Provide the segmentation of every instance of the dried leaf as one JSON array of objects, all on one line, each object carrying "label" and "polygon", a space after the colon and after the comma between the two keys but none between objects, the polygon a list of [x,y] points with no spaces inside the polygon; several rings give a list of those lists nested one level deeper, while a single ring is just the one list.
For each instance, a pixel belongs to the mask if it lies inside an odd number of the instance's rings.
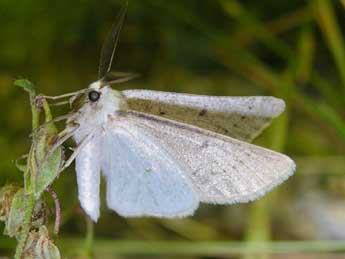
[{"label": "dried leaf", "polygon": [[45,226],[41,226],[39,230],[37,231],[31,231],[29,234],[24,251],[24,258],[47,259],[59,259],[61,258],[60,253],[58,249],[53,242],[49,237],[47,228]]},{"label": "dried leaf", "polygon": [[12,201],[16,193],[19,189],[20,188],[12,185],[8,185],[3,187],[0,190],[0,221],[7,221],[8,217],[9,217]]},{"label": "dried leaf", "polygon": [[32,227],[37,228],[41,227],[44,223],[45,224],[47,217],[47,207],[45,201],[41,199],[40,199],[36,201],[31,223]]},{"label": "dried leaf", "polygon": [[[5,234],[6,234],[12,237],[17,237],[21,230],[23,225],[27,203],[27,197],[24,192],[24,189],[18,189],[18,187],[16,192],[11,200],[8,207],[10,207],[9,212],[7,210],[7,221],[5,227]],[[32,216],[32,226],[37,228],[43,225],[45,221],[46,216],[45,208],[46,208],[45,204],[43,200],[36,200],[35,207]]]}]

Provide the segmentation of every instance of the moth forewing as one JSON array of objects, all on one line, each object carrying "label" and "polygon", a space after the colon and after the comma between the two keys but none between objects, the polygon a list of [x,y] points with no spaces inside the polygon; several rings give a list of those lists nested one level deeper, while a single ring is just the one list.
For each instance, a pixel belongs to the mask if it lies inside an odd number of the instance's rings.
[{"label": "moth forewing", "polygon": [[241,140],[250,141],[260,134],[264,128],[270,124],[271,120],[281,114],[285,108],[285,104],[283,100],[274,97],[266,96],[238,97],[227,97],[207,96],[177,93],[155,91],[143,90],[127,90],[122,92],[127,101],[129,109],[158,116],[196,126]]},{"label": "moth forewing", "polygon": [[121,117],[125,118],[130,121],[132,128],[142,132],[148,136],[157,143],[173,157],[177,161],[184,164],[189,168],[186,172],[198,193],[200,201],[205,202],[223,204],[230,204],[240,202],[246,202],[257,199],[288,178],[295,171],[295,163],[288,157],[282,154],[257,146],[209,131],[198,128],[193,126],[146,114],[132,111],[122,113]]}]

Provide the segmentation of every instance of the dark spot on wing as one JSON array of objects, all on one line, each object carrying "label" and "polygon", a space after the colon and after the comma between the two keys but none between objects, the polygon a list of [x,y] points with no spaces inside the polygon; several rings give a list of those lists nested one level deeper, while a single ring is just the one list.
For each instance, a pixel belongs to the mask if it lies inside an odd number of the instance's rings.
[{"label": "dark spot on wing", "polygon": [[160,111],[159,114],[160,115],[164,115],[167,114],[163,111]]},{"label": "dark spot on wing", "polygon": [[196,170],[192,172],[193,177],[194,176],[197,176],[200,170],[201,169],[196,169]]},{"label": "dark spot on wing", "polygon": [[252,106],[248,106],[248,109],[251,110],[252,110]]},{"label": "dark spot on wing", "polygon": [[153,171],[153,169],[151,168],[145,168],[145,172],[148,173],[154,172]]},{"label": "dark spot on wing", "polygon": [[199,116],[204,116],[207,112],[207,110],[206,109],[202,109],[199,113]]},{"label": "dark spot on wing", "polygon": [[233,125],[234,128],[238,128],[238,126],[235,122]]},{"label": "dark spot on wing", "polygon": [[246,118],[246,116],[241,116],[241,120],[247,119]]},{"label": "dark spot on wing", "polygon": [[[123,111],[122,112],[121,110],[116,112],[117,116],[121,116],[119,117],[126,116],[133,116],[139,118],[143,118],[147,120],[160,123],[164,120],[165,125],[171,126],[182,129],[199,134],[201,134],[205,136],[210,136],[215,137],[214,133],[205,131],[196,127],[193,127],[185,124],[164,119],[163,117],[161,118],[157,118],[151,115],[146,114],[144,113],[131,110]],[[228,130],[218,125],[214,125],[217,130],[216,132],[221,132],[222,129],[226,134],[230,133]],[[225,135],[223,138],[221,134],[216,136],[218,139],[222,139],[224,141],[228,141],[228,140]]]},{"label": "dark spot on wing", "polygon": [[207,148],[209,145],[208,141],[204,141],[201,146],[202,150],[204,148]]}]

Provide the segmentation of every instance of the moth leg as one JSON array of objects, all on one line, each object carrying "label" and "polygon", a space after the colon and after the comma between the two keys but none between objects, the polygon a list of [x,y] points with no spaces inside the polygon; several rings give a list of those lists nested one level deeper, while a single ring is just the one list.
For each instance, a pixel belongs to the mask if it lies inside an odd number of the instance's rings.
[{"label": "moth leg", "polygon": [[[65,137],[68,138],[66,136],[70,131],[72,129],[68,128],[66,128],[57,134],[59,140],[60,139],[61,139]],[[73,132],[75,132],[74,128],[73,130],[72,128]]]},{"label": "moth leg", "polygon": [[72,137],[75,132],[79,127],[80,126],[76,126],[73,128],[68,128],[59,133],[58,136],[59,137],[57,142],[55,142],[53,146],[52,146],[50,151],[48,152],[52,153],[60,146],[70,138]]},{"label": "moth leg", "polygon": [[52,103],[51,102],[50,106],[60,106],[68,104],[70,104],[70,101],[60,101],[62,102]]},{"label": "moth leg", "polygon": [[66,168],[70,166],[75,159],[79,153],[89,142],[89,141],[93,135],[93,133],[91,133],[85,137],[78,146],[74,149],[72,154],[70,156],[64,163],[62,167],[61,169],[60,167],[59,173],[66,169]]},{"label": "moth leg", "polygon": [[46,126],[52,123],[58,122],[60,121],[67,120],[73,117],[76,113],[70,113],[65,115],[59,116],[42,124],[36,129],[32,132],[35,133],[37,133],[38,132]]},{"label": "moth leg", "polygon": [[[73,102],[75,101],[78,96],[78,91],[76,94],[72,96],[66,101],[62,101],[54,103],[50,103],[50,106],[58,106],[67,105],[72,106]],[[87,90],[81,90],[83,91],[79,91],[82,93],[86,91]]]},{"label": "moth leg", "polygon": [[86,91],[86,89],[82,89],[82,90],[77,91],[61,95],[56,96],[52,96],[40,95],[37,97],[42,97],[46,99],[55,100],[57,100],[65,98],[72,97],[80,93],[82,93]]},{"label": "moth leg", "polygon": [[[58,134],[59,138],[58,139],[50,149],[47,153],[44,160],[49,159],[50,157],[57,149],[59,147],[70,138],[72,137],[75,132],[79,127],[80,126],[76,126],[73,128],[68,128]],[[39,171],[42,169],[40,164]]]}]

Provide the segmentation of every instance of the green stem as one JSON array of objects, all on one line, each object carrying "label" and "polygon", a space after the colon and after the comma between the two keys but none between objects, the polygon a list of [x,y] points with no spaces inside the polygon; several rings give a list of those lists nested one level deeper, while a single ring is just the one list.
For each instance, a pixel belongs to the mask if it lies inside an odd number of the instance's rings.
[{"label": "green stem", "polygon": [[87,217],[86,220],[86,233],[85,242],[84,253],[87,257],[88,258],[92,258],[93,251],[94,233],[94,225],[90,218]]},{"label": "green stem", "polygon": [[[238,258],[238,255],[266,253],[269,254],[284,254],[291,253],[295,254],[310,253],[330,253],[338,252],[339,254],[345,251],[345,242],[342,240],[328,240],[306,241],[280,241],[252,242],[248,247],[248,243],[240,241],[192,241],[175,241],[171,240],[163,241],[153,241],[147,240],[143,241],[137,240],[94,240],[94,251],[100,259],[102,255],[117,255],[125,257],[130,255],[134,258],[139,254],[143,256],[159,256],[162,258],[168,257],[168,255],[181,256],[194,256],[193,258],[200,256],[215,258],[224,258],[224,255],[234,255],[234,258]],[[65,238],[58,240],[58,245],[62,247],[66,254],[75,252],[75,248],[83,245],[84,239]]]},{"label": "green stem", "polygon": [[336,19],[335,11],[335,7],[333,2],[329,0],[317,0],[315,1],[311,1],[313,7],[314,7],[316,19],[330,51],[332,55],[337,68],[339,73],[340,78],[342,82],[342,86],[345,92],[345,48],[344,39],[339,25]]},{"label": "green stem", "polygon": [[[36,105],[35,100],[35,91],[30,89],[29,93],[31,110],[32,114],[32,133],[33,143],[37,137],[37,133],[36,130],[39,126],[39,111]],[[27,161],[27,169],[25,173],[24,174],[24,185],[25,193],[27,193],[27,194],[32,192],[32,188],[33,186],[30,171],[31,170],[30,163],[30,159],[32,150],[30,150],[29,155]]]},{"label": "green stem", "polygon": [[[278,192],[274,191],[258,201],[252,204],[251,209],[250,221],[248,227],[246,235],[246,239],[249,243],[248,246],[252,245],[252,242],[263,241],[269,241],[271,238],[271,232],[270,219],[271,219],[269,207],[274,202]],[[278,118],[273,122],[271,126],[267,131],[269,138],[270,143],[269,145],[270,149],[280,152],[284,149],[288,120],[288,109]],[[247,254],[242,258],[247,259],[266,259],[270,258],[269,253],[260,253],[258,254]],[[287,73],[282,76],[282,81],[291,81],[291,76],[292,72],[288,71]],[[277,96],[282,96],[282,93],[279,91],[272,93]]]},{"label": "green stem", "polygon": [[[15,259],[21,259],[24,251],[26,241],[31,227],[31,220],[35,205],[35,199],[34,194],[32,188],[33,186],[32,177],[29,176],[33,173],[30,164],[30,156],[29,154],[27,170],[24,175],[24,186],[26,197],[26,203],[22,229],[18,238],[18,242],[16,248]],[[32,114],[32,122],[33,142],[36,138],[35,130],[39,127],[39,111],[36,105],[35,100],[35,91],[33,90],[29,91],[30,98],[30,102]]]},{"label": "green stem", "polygon": [[35,131],[35,129],[37,129],[39,125],[39,112],[36,105],[35,100],[35,91],[33,90],[29,92],[30,96],[30,102],[32,114],[32,129],[34,133]]},{"label": "green stem", "polygon": [[45,122],[49,122],[50,121],[53,119],[51,111],[48,103],[46,99],[43,99],[42,102],[43,109],[45,114]]}]

